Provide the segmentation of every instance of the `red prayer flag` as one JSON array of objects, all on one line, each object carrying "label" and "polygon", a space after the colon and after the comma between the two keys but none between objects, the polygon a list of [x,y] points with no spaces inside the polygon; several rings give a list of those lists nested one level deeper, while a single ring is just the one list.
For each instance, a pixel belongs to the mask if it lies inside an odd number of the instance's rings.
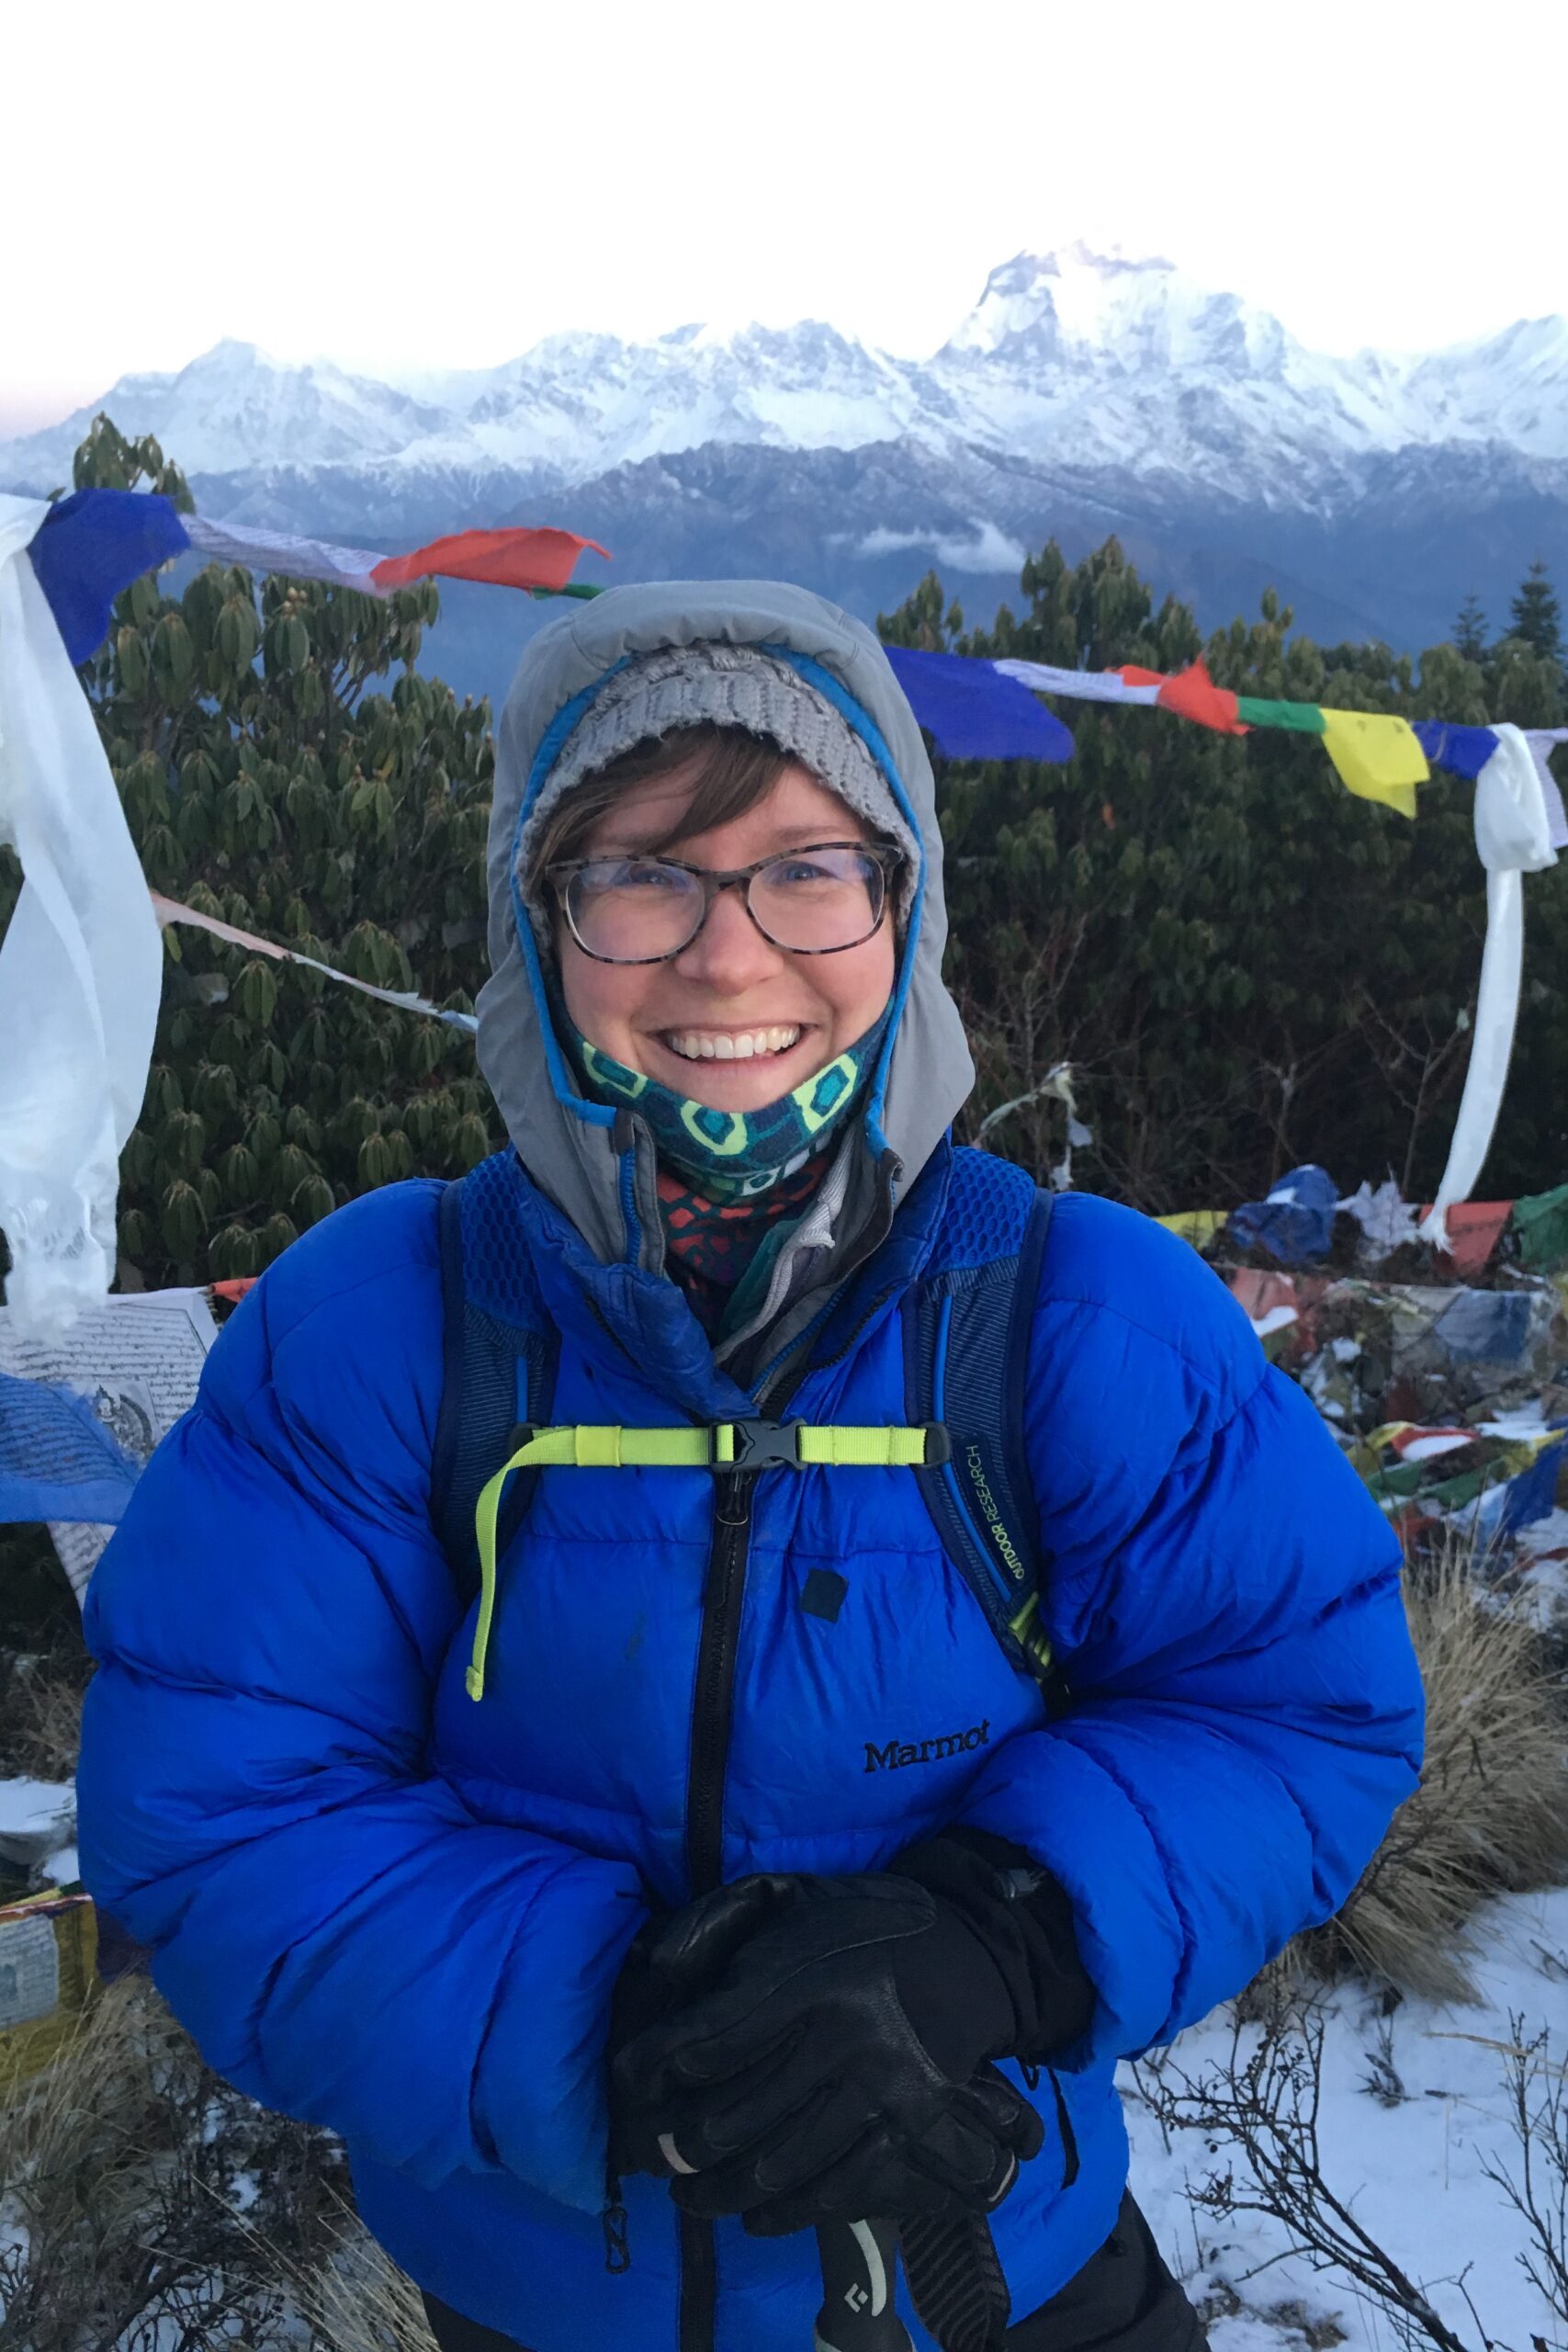
[{"label": "red prayer flag", "polygon": [[388,558],[375,565],[371,577],[378,589],[387,591],[432,575],[559,593],[570,582],[578,556],[586,548],[608,558],[608,552],[598,543],[560,528],[546,526],[468,531],[445,537],[410,554]]},{"label": "red prayer flag", "polygon": [[[1450,1244],[1445,1258],[1461,1278],[1477,1272],[1490,1261],[1512,1216],[1514,1203],[1450,1203],[1444,1213]],[[1428,1208],[1422,1208],[1422,1216],[1431,1214]]]},{"label": "red prayer flag", "polygon": [[1117,673],[1130,685],[1155,685],[1158,687],[1158,707],[1219,731],[1240,735],[1250,730],[1238,718],[1238,698],[1236,693],[1215,687],[1201,658],[1188,669],[1172,676],[1131,664],[1122,665]]},{"label": "red prayer flag", "polygon": [[1201,658],[1186,670],[1164,681],[1159,690],[1158,706],[1221,732],[1240,735],[1249,730],[1239,719],[1237,694],[1215,686]]}]

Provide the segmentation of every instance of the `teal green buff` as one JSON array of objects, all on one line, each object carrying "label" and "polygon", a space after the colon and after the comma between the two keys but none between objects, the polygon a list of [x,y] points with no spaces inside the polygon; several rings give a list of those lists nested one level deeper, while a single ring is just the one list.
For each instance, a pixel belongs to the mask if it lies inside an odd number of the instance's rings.
[{"label": "teal green buff", "polygon": [[708,1200],[727,1203],[763,1193],[797,1170],[832,1141],[864,1094],[888,1018],[886,1011],[870,1031],[794,1090],[773,1102],[745,1113],[718,1110],[678,1094],[657,1080],[628,1069],[573,1029],[572,1041],[590,1094],[603,1103],[632,1106],[652,1131],[660,1160],[691,1178]]}]

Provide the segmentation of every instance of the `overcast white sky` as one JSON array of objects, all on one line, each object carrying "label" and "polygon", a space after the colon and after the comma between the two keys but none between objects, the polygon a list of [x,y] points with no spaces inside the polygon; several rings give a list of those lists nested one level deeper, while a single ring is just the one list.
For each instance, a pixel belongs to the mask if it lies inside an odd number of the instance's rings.
[{"label": "overcast white sky", "polygon": [[1167,254],[1200,278],[1272,308],[1305,341],[1330,349],[1430,346],[1568,307],[1563,144],[1540,100],[1564,85],[1568,14],[1559,0],[1494,0],[1483,11],[1446,0],[1315,0],[1303,9],[1219,0],[1186,12],[1168,0],[269,0],[262,6],[77,4],[6,11],[0,35],[6,319],[0,333],[0,435],[57,419],[130,369],[175,368],[228,334],[294,360],[323,356],[367,371],[494,364],[565,326],[649,334],[689,320],[820,317],[906,354],[931,350],[972,305],[997,260],[1086,236]]}]

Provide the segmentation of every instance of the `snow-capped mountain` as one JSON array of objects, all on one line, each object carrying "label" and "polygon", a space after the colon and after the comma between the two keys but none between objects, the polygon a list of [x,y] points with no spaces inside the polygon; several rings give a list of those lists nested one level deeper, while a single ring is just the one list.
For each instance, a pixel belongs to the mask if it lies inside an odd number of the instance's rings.
[{"label": "snow-capped mountain", "polygon": [[1071,552],[1114,528],[1165,585],[1196,595],[1206,618],[1224,619],[1273,578],[1310,628],[1430,641],[1471,586],[1496,603],[1532,556],[1562,548],[1568,518],[1568,321],[1551,317],[1429,355],[1314,353],[1267,312],[1197,284],[1170,263],[1077,246],[1043,255],[1020,254],[992,272],[976,306],[929,359],[892,356],[814,320],[785,329],[686,325],[642,345],[603,334],[558,333],[502,367],[383,383],[328,365],[286,366],[243,343],[224,342],[175,375],[130,377],[61,426],[0,446],[0,485],[38,491],[69,480],[72,453],[100,404],[125,432],[152,433],[193,480],[208,512],[386,542],[468,523],[536,518],[613,534],[619,577],[677,570],[789,570],[860,606],[903,591],[931,560],[998,594],[1015,584],[1019,553],[1054,530]]},{"label": "snow-capped mountain", "polygon": [[[811,320],[784,330],[686,325],[640,345],[604,334],[559,333],[496,369],[430,377],[406,390],[323,364],[287,367],[247,344],[224,341],[175,374],[125,377],[104,398],[123,430],[153,431],[189,473],[240,475],[269,469],[393,466],[413,472],[468,468],[588,481],[617,466],[719,442],[808,450],[909,438],[932,450],[976,445],[1052,465],[1152,468],[1235,490],[1237,460],[1272,499],[1302,492],[1303,469],[1404,447],[1492,440],[1534,458],[1568,461],[1568,321],[1522,322],[1495,336],[1427,356],[1333,357],[1307,351],[1269,314],[1198,286],[1167,261],[1097,254],[1080,244],[1044,257],[1021,254],[991,273],[979,302],[931,360],[897,359]],[[85,410],[57,427],[0,447],[6,477],[34,481],[62,470],[92,413]]]},{"label": "snow-capped mountain", "polygon": [[350,466],[398,455],[418,438],[441,429],[445,415],[386,384],[354,376],[321,361],[298,367],[276,361],[253,345],[226,338],[175,374],[144,373],[122,377],[103,399],[51,429],[0,447],[0,468],[34,487],[52,479],[69,479],[71,457],[96,410],[106,407],[127,433],[153,432],[187,474],[222,472],[280,462]]}]

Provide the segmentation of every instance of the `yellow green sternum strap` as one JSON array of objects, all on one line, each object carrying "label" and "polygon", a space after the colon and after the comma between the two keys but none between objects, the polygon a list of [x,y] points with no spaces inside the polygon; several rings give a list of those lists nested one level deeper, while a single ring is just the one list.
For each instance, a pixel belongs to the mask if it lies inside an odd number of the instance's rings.
[{"label": "yellow green sternum strap", "polygon": [[821,1426],[754,1420],[709,1425],[638,1429],[612,1425],[573,1425],[524,1432],[524,1441],[488,1481],[479,1496],[475,1521],[481,1577],[479,1603],[471,1657],[465,1679],[468,1695],[476,1702],[483,1697],[485,1665],[495,1602],[497,1532],[502,1492],[511,1475],[521,1469],[547,1467],[683,1467],[755,1471],[771,1466],[919,1466],[938,1464],[949,1456],[948,1434],[941,1423],[913,1426]]}]

